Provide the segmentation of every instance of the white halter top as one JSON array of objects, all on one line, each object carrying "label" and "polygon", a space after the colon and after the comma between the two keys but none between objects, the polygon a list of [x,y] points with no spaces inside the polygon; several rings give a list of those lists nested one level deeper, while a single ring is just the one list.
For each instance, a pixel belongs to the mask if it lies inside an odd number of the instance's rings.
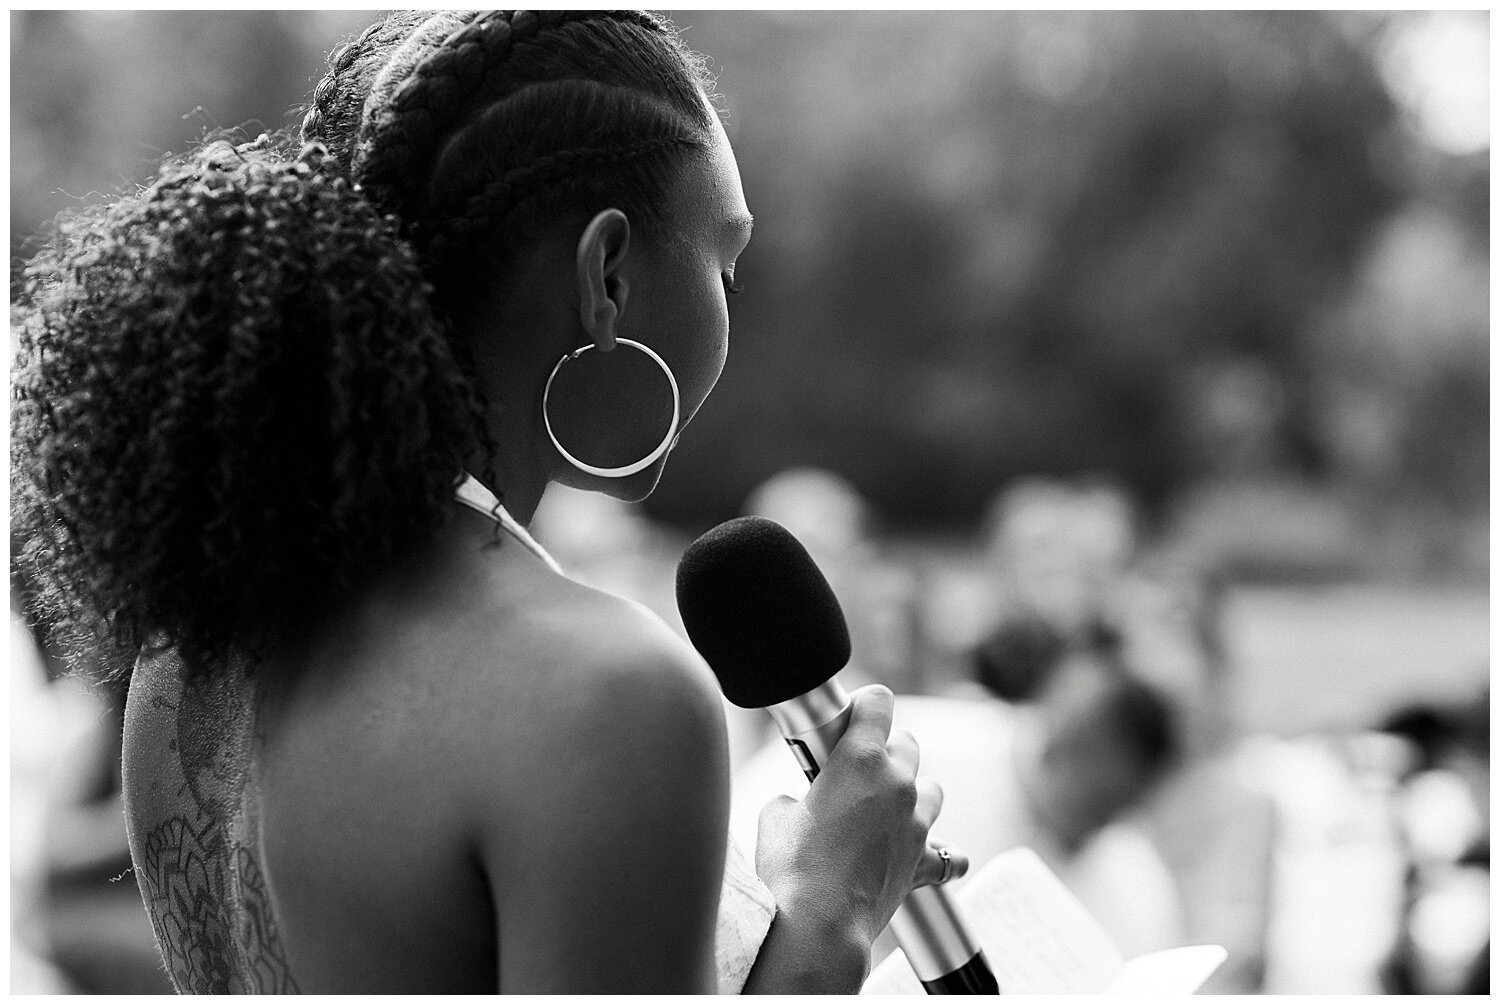
[{"label": "white halter top", "polygon": [[[728,840],[725,875],[721,890],[715,942],[716,968],[719,994],[740,994],[776,913],[775,900],[731,835]],[[496,521],[505,532],[559,575],[565,575],[559,563],[506,510],[490,490],[469,474],[456,490],[456,501]]]}]

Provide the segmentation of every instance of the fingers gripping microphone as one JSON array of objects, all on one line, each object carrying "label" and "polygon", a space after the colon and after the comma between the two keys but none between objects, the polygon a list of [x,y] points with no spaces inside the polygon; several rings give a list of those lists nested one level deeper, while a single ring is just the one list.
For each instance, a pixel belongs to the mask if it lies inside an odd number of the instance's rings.
[{"label": "fingers gripping microphone", "polygon": [[[689,638],[717,676],[727,699],[741,707],[767,709],[810,781],[814,778],[848,723],[851,703],[835,676],[850,658],[850,642],[844,614],[829,584],[801,543],[779,523],[747,516],[721,524],[689,545],[678,565],[676,587],[679,610]],[[912,891],[891,921],[891,929],[929,994],[994,994],[1000,992],[992,970],[944,887],[928,886]]]}]

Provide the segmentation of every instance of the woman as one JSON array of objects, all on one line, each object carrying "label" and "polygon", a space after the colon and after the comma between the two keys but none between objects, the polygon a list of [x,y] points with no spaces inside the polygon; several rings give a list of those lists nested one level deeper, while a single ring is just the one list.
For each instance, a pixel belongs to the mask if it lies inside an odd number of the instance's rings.
[{"label": "woman", "polygon": [[653,489],[672,444],[717,381],[728,347],[726,296],[751,226],[736,166],[701,67],[664,20],[636,12],[412,13],[391,15],[333,53],[295,147],[266,139],[237,148],[217,143],[165,168],[143,193],[62,225],[56,246],[32,264],[17,315],[21,346],[13,414],[15,509],[27,560],[45,581],[36,609],[130,674],[124,758],[127,817],[137,878],[172,980],[183,991],[575,992],[856,991],[869,967],[869,946],[909,889],[943,873],[925,839],[942,794],[916,774],[915,742],[890,728],[891,695],[878,687],[858,692],[851,728],[806,799],[767,805],[754,874],[727,843],[728,767],[721,705],[709,672],[688,646],[642,606],[571,583],[524,529],[551,481],[639,500]]}]

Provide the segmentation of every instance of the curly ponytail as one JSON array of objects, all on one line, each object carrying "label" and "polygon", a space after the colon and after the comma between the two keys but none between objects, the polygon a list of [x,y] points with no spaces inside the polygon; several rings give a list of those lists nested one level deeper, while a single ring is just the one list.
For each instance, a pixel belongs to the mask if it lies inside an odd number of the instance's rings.
[{"label": "curly ponytail", "polygon": [[413,252],[397,235],[397,226],[323,165],[320,147],[289,158],[268,143],[238,149],[217,142],[162,168],[155,182],[139,195],[60,221],[56,242],[32,262],[15,306],[19,353],[13,376],[12,446],[13,526],[22,565],[37,586],[32,608],[73,647],[102,655],[106,676],[120,675],[143,645],[178,647],[190,665],[209,666],[231,650],[254,652],[322,615],[433,532],[475,442],[481,411],[469,377],[430,305],[430,291]]}]

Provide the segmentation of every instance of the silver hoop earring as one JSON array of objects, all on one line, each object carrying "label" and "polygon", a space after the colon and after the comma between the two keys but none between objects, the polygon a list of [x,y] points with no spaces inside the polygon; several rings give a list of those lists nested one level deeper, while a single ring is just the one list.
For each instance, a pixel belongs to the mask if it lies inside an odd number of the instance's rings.
[{"label": "silver hoop earring", "polygon": [[553,429],[548,410],[548,400],[553,383],[563,365],[595,347],[592,343],[580,347],[560,358],[549,376],[544,390],[542,406],[544,425],[554,447],[565,460],[583,472],[605,478],[621,478],[635,474],[645,469],[662,457],[670,448],[677,434],[680,418],[680,397],[678,385],[672,372],[661,356],[645,345],[630,339],[616,338],[616,346],[628,346],[644,353],[659,366],[666,376],[672,395],[672,420],[666,434],[657,447],[644,457],[628,465],[609,468],[594,466],[579,460],[561,445]]}]

